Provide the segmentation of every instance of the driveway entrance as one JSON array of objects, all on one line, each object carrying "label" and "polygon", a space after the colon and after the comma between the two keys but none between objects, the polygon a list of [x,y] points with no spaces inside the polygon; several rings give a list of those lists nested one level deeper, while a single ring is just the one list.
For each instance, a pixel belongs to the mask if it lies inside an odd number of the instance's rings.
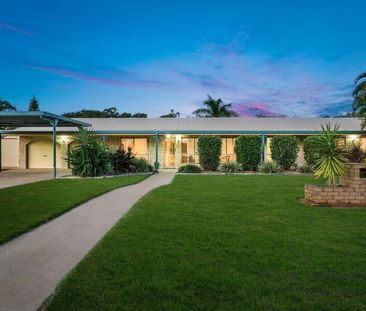
[{"label": "driveway entrance", "polygon": [[[0,189],[34,182],[51,179],[53,178],[52,173],[52,169],[10,169],[8,170],[4,170],[0,172]],[[65,169],[58,169],[56,174],[60,177],[72,174],[71,173],[71,170]]]}]

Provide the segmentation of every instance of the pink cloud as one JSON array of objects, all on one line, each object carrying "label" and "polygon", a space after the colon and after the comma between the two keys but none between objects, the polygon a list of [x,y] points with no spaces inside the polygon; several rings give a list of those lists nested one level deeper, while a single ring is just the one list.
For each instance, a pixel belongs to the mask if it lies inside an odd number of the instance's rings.
[{"label": "pink cloud", "polygon": [[261,102],[253,102],[249,103],[234,103],[233,106],[233,110],[242,116],[251,117],[265,116],[266,117],[284,117],[284,115],[280,113],[270,110],[266,104]]},{"label": "pink cloud", "polygon": [[74,79],[85,81],[118,86],[133,86],[137,87],[141,86],[154,85],[164,84],[165,83],[157,80],[141,79],[134,77],[124,79],[120,79],[100,77],[96,75],[87,74],[82,72],[76,71],[71,70],[63,68],[47,66],[25,65],[25,67],[36,70],[46,72],[57,75]]},{"label": "pink cloud", "polygon": [[13,26],[8,24],[2,23],[0,23],[0,30],[5,30],[14,32],[20,34],[28,36],[33,36],[34,34],[34,32],[30,30]]}]

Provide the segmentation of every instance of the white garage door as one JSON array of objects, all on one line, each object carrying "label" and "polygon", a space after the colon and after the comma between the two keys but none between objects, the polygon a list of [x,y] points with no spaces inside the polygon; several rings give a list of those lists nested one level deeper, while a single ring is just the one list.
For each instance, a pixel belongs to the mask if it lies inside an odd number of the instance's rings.
[{"label": "white garage door", "polygon": [[[28,145],[28,168],[53,168],[53,158],[52,141],[48,140],[40,140],[32,142]],[[57,168],[61,168],[62,161],[61,157],[60,148],[59,144],[56,144],[57,150],[56,154],[57,154],[56,160]]]},{"label": "white garage door", "polygon": [[2,166],[5,168],[14,168],[19,167],[19,138],[15,136],[6,136],[1,139],[1,158]]}]

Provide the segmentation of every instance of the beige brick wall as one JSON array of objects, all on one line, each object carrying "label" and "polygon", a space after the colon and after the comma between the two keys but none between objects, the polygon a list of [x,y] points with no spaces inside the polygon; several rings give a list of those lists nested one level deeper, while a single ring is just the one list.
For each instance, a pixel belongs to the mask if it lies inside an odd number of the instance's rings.
[{"label": "beige brick wall", "polygon": [[332,187],[328,186],[306,185],[304,190],[305,200],[322,205],[341,205],[362,206],[366,206],[366,178],[360,178],[360,169],[366,169],[366,163],[356,163],[352,164],[346,164],[347,174],[340,179],[340,186],[334,186]]}]

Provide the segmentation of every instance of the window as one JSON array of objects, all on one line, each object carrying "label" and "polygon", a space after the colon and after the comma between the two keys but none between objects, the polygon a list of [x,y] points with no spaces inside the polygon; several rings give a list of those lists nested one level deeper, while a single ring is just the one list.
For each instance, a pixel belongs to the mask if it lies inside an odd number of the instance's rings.
[{"label": "window", "polygon": [[221,138],[222,142],[221,154],[220,161],[223,162],[230,161],[234,161],[236,160],[236,156],[234,151],[235,139],[236,138]]},{"label": "window", "polygon": [[198,163],[199,162],[198,155],[197,143],[198,139],[196,138],[182,138],[181,143],[181,150],[182,158],[181,160],[182,164],[194,163]]},{"label": "window", "polygon": [[146,138],[122,138],[121,141],[121,148],[124,150],[128,150],[126,149],[131,148],[136,157],[141,158],[148,159],[148,142]]}]

